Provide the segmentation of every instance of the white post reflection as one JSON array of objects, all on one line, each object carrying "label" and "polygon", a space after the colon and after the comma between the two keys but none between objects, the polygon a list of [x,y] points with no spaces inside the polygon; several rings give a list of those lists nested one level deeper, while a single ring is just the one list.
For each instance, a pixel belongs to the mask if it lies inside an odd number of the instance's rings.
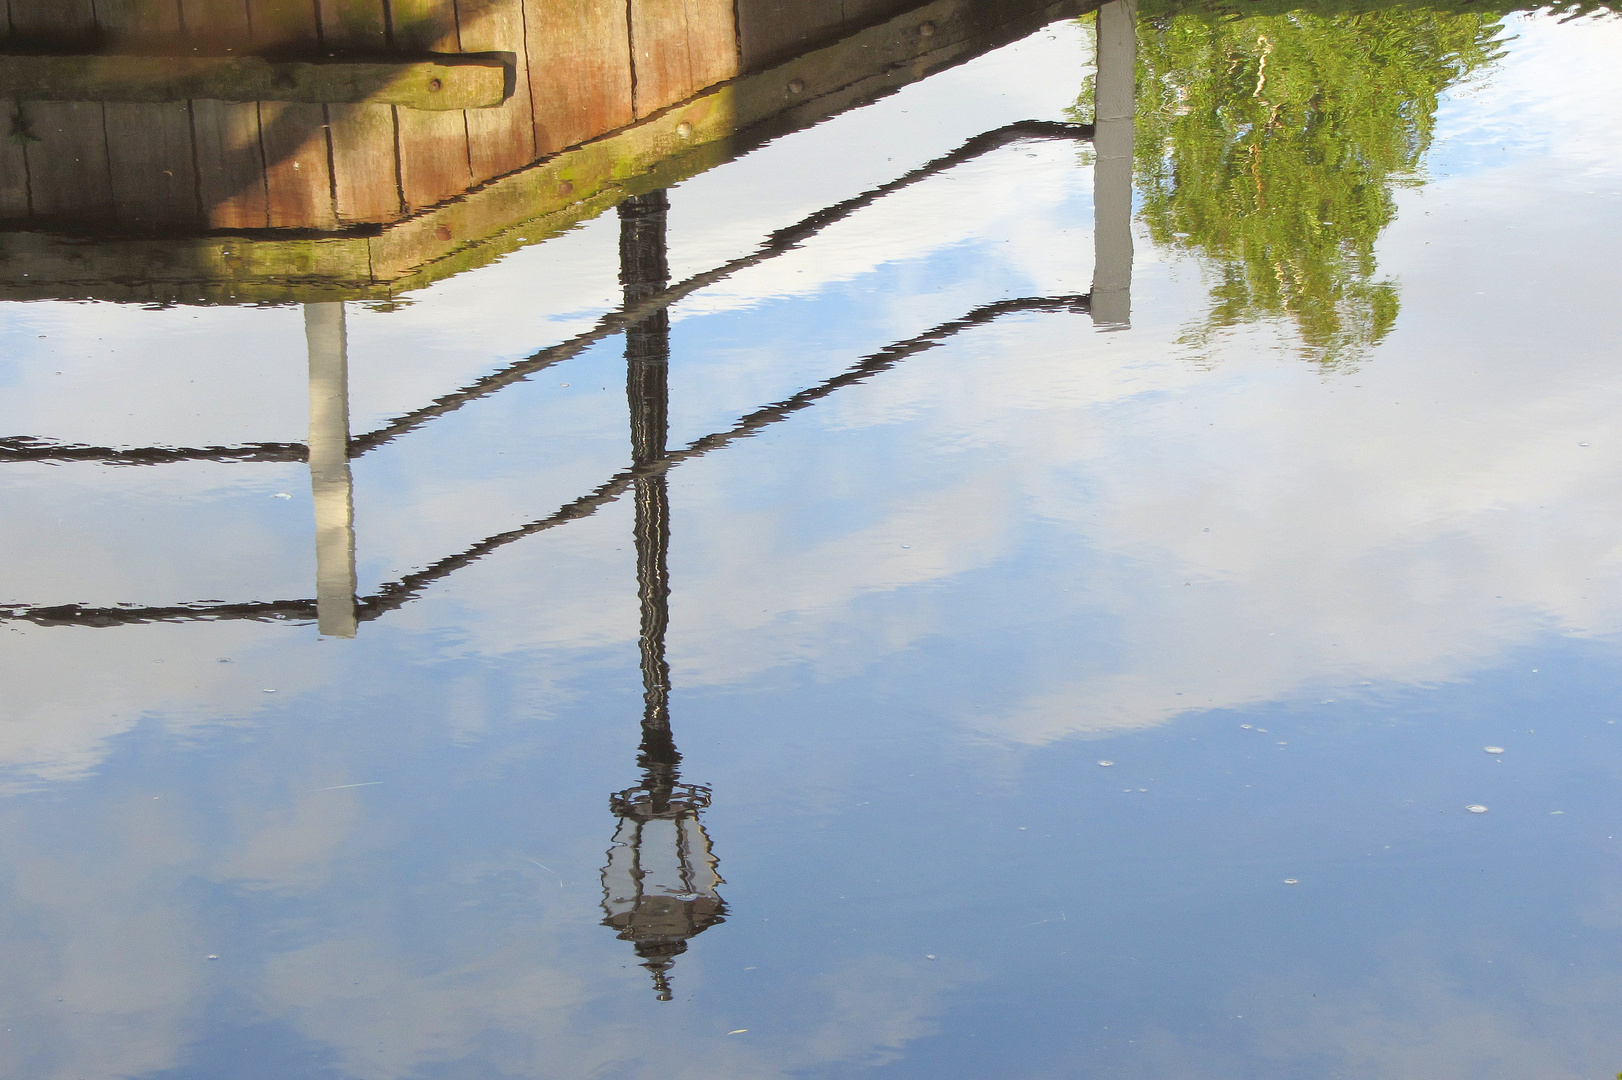
[{"label": "white post reflection", "polygon": [[311,303],[304,306],[309,365],[310,425],[308,448],[316,532],[318,628],[322,635],[353,638],[357,629],[356,580],[354,549],[352,478],[348,455],[349,429],[346,322],[343,303]]},{"label": "white post reflection", "polygon": [[1095,266],[1090,307],[1095,326],[1124,329],[1130,322],[1133,245],[1131,231],[1133,174],[1137,0],[1112,0],[1097,11],[1094,150]]}]

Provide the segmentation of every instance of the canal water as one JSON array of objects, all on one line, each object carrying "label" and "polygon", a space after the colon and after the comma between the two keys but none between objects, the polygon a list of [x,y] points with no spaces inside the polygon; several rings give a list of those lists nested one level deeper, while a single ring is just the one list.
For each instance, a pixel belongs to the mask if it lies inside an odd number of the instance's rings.
[{"label": "canal water", "polygon": [[[1396,7],[1367,14],[1138,14],[1130,159],[1110,140],[1094,19],[1066,20],[414,293],[340,306],[0,304],[0,431],[10,447],[90,448],[1,462],[0,1075],[22,1078],[1142,1077],[1605,1078],[1622,1069],[1615,1004],[1622,989],[1622,321],[1622,24],[1610,18]],[[306,462],[312,410],[342,424],[345,362],[351,455]],[[634,303],[721,267],[667,309]],[[1132,165],[1130,222],[1106,174]],[[594,327],[629,300],[644,317]]]}]

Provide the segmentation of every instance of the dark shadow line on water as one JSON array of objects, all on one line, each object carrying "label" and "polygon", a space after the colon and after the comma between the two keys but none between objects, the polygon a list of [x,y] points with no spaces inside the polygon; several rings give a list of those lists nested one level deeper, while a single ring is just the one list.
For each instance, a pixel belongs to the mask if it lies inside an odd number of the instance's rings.
[{"label": "dark shadow line on water", "polygon": [[[1090,297],[1084,294],[999,300],[875,352],[841,373],[789,397],[746,414],[726,430],[709,434],[659,459],[628,467],[548,516],[486,538],[468,548],[381,587],[374,595],[357,600],[358,620],[371,621],[416,599],[427,586],[515,541],[591,515],[616,500],[640,478],[662,474],[677,465],[744,439],[805,409],[843,388],[855,385],[892,368],[905,359],[937,347],[962,332],[1017,313],[1087,313],[1090,309]],[[106,627],[154,622],[209,621],[232,619],[260,621],[314,621],[318,613],[315,599],[237,603],[202,603],[155,607],[120,606],[100,608],[65,605],[50,607],[0,606],[0,621],[27,621],[43,626],[77,626]]]},{"label": "dark shadow line on water", "polygon": [[[600,317],[593,328],[483,377],[416,410],[397,417],[376,430],[350,439],[349,458],[355,459],[427,423],[573,357],[590,346],[639,323],[696,292],[795,249],[824,230],[889,195],[1015,142],[1043,139],[1090,140],[1094,125],[1047,121],[1020,121],[974,136],[957,148],[887,183],[820,210],[794,224],[771,233],[755,251],[677,283],[633,305],[625,305]],[[192,460],[224,462],[302,462],[308,460],[308,448],[302,443],[273,442],[194,448],[147,447],[126,449],[60,444],[25,436],[0,438],[0,461],[97,462],[120,465],[156,465]]]}]

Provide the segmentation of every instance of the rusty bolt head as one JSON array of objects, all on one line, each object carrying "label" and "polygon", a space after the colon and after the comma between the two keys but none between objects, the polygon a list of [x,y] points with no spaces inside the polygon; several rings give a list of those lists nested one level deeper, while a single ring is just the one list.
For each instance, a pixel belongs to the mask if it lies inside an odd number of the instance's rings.
[{"label": "rusty bolt head", "polygon": [[564,180],[557,185],[557,192],[561,195],[568,195],[573,193],[574,189],[574,185],[570,181]]},{"label": "rusty bolt head", "polygon": [[932,22],[924,22],[919,26],[918,31],[919,35],[926,38],[934,36],[935,28]]},{"label": "rusty bolt head", "polygon": [[802,80],[796,78],[789,82],[787,88],[790,94],[798,95],[804,91],[805,85]]},{"label": "rusty bolt head", "polygon": [[429,80],[428,86],[429,92],[438,92],[442,90],[443,84],[441,80],[437,78]]},{"label": "rusty bolt head", "polygon": [[693,127],[691,123],[684,121],[677,125],[676,130],[676,134],[683,140],[690,139],[693,134]]},{"label": "rusty bolt head", "polygon": [[436,227],[435,232],[435,237],[441,241],[448,241],[452,239],[452,230],[447,226],[442,224]]}]

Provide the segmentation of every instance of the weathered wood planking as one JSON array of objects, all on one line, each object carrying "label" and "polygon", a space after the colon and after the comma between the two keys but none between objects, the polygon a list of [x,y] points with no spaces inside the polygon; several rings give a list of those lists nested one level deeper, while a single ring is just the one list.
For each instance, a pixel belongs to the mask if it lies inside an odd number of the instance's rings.
[{"label": "weathered wood planking", "polygon": [[[26,137],[26,121],[21,117],[19,101],[0,97],[0,110],[4,111],[0,119],[0,217],[11,219],[26,217],[29,211],[26,155],[22,145]],[[10,38],[10,26],[8,19],[0,22],[0,44]]]},{"label": "weathered wood planking", "polygon": [[517,68],[512,94],[500,107],[467,110],[466,118],[470,168],[474,182],[481,182],[527,165],[536,159],[535,136],[526,54],[523,0],[457,0],[460,44],[465,52],[503,51],[516,54]]},{"label": "weathered wood planking", "polygon": [[[388,228],[378,235],[294,239],[195,237],[113,240],[92,244],[43,232],[0,231],[0,299],[75,298],[168,303],[249,303],[387,298],[481,265],[607,210],[627,195],[669,187],[784,131],[806,127],[1029,34],[1047,23],[1094,9],[1097,0],[935,0],[816,51],[696,97],[660,116],[605,135]],[[787,100],[784,86],[802,81],[802,92]]]},{"label": "weathered wood planking", "polygon": [[634,105],[636,117],[643,117],[738,74],[738,55],[733,0],[629,0],[631,42],[635,75]]},{"label": "weathered wood planking", "polygon": [[107,51],[135,51],[141,48],[153,46],[172,48],[178,40],[181,27],[181,0],[96,0],[95,11],[97,24],[102,32],[103,48]]},{"label": "weathered wood planking", "polygon": [[[270,227],[329,229],[338,224],[333,206],[325,107],[321,105],[259,102],[260,138],[265,160],[268,220]],[[311,51],[321,45],[315,0],[255,0],[249,9],[254,51],[274,55],[279,51]]]},{"label": "weathered wood planking", "polygon": [[916,6],[915,0],[843,0],[844,18],[848,29],[857,29],[865,25],[889,18]]},{"label": "weathered wood planking", "polygon": [[10,24],[13,40],[22,43],[37,41],[55,46],[77,48],[92,47],[100,43],[93,0],[9,0]]},{"label": "weathered wood planking", "polygon": [[804,51],[808,47],[840,33],[845,25],[844,0],[737,0],[736,9],[741,64],[744,71],[756,71]]},{"label": "weathered wood planking", "polygon": [[[95,221],[113,218],[112,184],[108,170],[104,112],[99,103],[21,103],[23,122],[33,141],[26,141],[25,154],[32,213],[43,217]],[[11,33],[15,42],[95,43],[97,36],[92,0],[9,0]]]},{"label": "weathered wood planking", "polygon": [[186,40],[196,49],[206,52],[242,52],[251,42],[251,30],[249,18],[249,0],[180,0],[181,18],[185,28]]},{"label": "weathered wood planking", "polygon": [[[328,105],[327,112],[332,157],[334,208],[339,223],[394,221],[404,212],[400,191],[395,111],[390,105]],[[321,33],[327,49],[336,51],[383,52],[389,44],[384,0],[333,0],[321,6]]]},{"label": "weathered wood planking", "polygon": [[[431,206],[463,193],[474,183],[469,160],[466,117],[460,113],[426,113],[396,108],[395,112],[400,153],[400,188],[408,211]],[[388,0],[394,48],[410,52],[460,52],[460,47],[455,6],[442,0]]]},{"label": "weathered wood planking", "polygon": [[[257,104],[196,99],[191,105],[195,156],[199,183],[199,198],[205,223],[212,228],[249,229],[269,227],[269,210]],[[252,47],[252,36],[248,0],[182,0],[181,11],[188,39],[200,50],[242,52]]]},{"label": "weathered wood planking", "polygon": [[529,70],[537,156],[545,156],[630,123],[635,117],[632,95],[632,72],[625,0],[525,0]]},{"label": "weathered wood planking", "polygon": [[108,220],[114,217],[112,187],[108,163],[103,106],[96,103],[25,103],[22,108],[35,140],[25,144],[32,213],[40,217],[90,221]]},{"label": "weathered wood planking", "polygon": [[[193,151],[190,109],[184,101],[160,104],[111,103],[104,107],[107,150],[115,214],[121,223],[142,228],[197,223],[201,216]],[[96,15],[107,49],[134,51],[156,42],[177,42],[181,35],[180,8],[177,0],[100,0]]]}]

